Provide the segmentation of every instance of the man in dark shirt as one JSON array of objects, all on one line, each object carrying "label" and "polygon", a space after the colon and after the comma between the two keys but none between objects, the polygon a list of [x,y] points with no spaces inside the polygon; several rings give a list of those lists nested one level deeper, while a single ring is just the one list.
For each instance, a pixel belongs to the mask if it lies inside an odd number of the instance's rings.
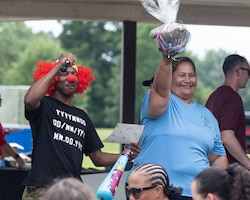
[{"label": "man in dark shirt", "polygon": [[227,156],[230,163],[238,162],[248,169],[250,169],[250,160],[246,154],[246,145],[245,130],[246,122],[244,110],[242,100],[238,93],[238,89],[245,88],[250,75],[250,68],[249,64],[245,58],[237,54],[233,54],[226,57],[223,64],[223,71],[225,76],[225,80],[223,85],[218,88],[211,94],[206,103],[206,107],[210,109],[217,119],[219,124],[220,129],[223,143],[227,152]]},{"label": "man in dark shirt", "polygon": [[24,98],[25,108],[25,116],[29,121],[31,127],[33,140],[32,161],[32,167],[24,181],[25,188],[22,199],[39,199],[45,191],[47,185],[52,183],[56,179],[66,177],[74,177],[80,179],[81,167],[83,158],[83,154],[89,156],[93,163],[97,166],[112,166],[121,154],[106,153],[101,151],[103,145],[88,115],[82,110],[73,106],[72,101],[75,94],[82,94],[94,79],[94,76],[91,69],[83,66],[76,66],[74,54],[66,53],[60,56],[59,61],[53,62],[45,62],[41,61],[37,63],[38,67],[35,72],[34,83],[29,89]]}]

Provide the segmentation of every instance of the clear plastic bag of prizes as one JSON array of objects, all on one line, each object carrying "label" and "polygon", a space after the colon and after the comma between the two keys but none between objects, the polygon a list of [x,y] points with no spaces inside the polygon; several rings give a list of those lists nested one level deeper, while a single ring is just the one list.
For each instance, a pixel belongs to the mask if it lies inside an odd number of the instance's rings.
[{"label": "clear plastic bag of prizes", "polygon": [[150,31],[150,37],[155,41],[159,48],[163,51],[167,51],[172,52],[166,56],[170,56],[176,53],[183,51],[189,40],[190,36],[190,32],[187,30],[185,25],[180,21],[176,20],[177,15],[179,8],[179,4],[180,4],[179,0],[139,0],[140,2],[147,12],[163,23],[164,24]]}]

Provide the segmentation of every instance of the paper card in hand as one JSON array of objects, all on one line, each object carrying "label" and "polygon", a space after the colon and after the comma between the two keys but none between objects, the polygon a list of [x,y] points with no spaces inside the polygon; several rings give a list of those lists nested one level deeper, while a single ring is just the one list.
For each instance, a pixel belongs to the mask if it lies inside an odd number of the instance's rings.
[{"label": "paper card in hand", "polygon": [[143,130],[144,126],[145,125],[132,124],[122,123],[118,123],[113,131],[103,142],[110,142],[124,144],[129,144],[132,142],[137,143],[139,140]]}]

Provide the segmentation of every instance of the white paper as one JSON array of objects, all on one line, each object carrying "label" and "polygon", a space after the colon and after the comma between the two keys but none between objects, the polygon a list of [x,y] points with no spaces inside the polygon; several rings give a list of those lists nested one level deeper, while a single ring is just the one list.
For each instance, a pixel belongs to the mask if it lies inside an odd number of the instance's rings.
[{"label": "white paper", "polygon": [[109,142],[125,144],[129,144],[132,142],[137,143],[139,140],[143,130],[144,126],[145,125],[132,124],[122,123],[118,123],[113,131],[103,142]]}]

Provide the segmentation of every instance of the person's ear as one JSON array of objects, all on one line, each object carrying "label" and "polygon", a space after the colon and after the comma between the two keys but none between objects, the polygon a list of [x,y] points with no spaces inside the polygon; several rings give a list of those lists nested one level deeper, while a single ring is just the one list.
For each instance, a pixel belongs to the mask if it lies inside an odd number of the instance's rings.
[{"label": "person's ear", "polygon": [[235,70],[233,71],[235,71],[237,76],[241,75],[240,74],[240,70],[241,72],[240,68],[235,68]]},{"label": "person's ear", "polygon": [[162,197],[164,192],[163,190],[164,190],[162,185],[158,185],[157,187],[156,185],[155,192],[156,190],[155,197],[157,198]]},{"label": "person's ear", "polygon": [[210,193],[208,193],[206,199],[207,200],[217,200],[216,196],[214,194]]}]

